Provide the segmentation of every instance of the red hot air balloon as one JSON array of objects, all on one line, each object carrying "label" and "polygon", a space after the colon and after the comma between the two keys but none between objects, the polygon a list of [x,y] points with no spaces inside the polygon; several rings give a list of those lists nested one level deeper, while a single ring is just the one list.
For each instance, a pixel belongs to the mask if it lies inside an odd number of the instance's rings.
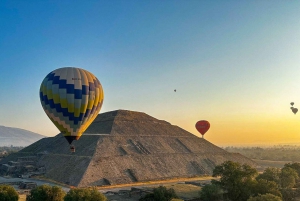
[{"label": "red hot air balloon", "polygon": [[204,137],[204,134],[208,131],[210,127],[210,123],[209,122],[205,120],[200,120],[202,121],[198,121],[195,126],[198,131],[202,134],[202,137]]}]

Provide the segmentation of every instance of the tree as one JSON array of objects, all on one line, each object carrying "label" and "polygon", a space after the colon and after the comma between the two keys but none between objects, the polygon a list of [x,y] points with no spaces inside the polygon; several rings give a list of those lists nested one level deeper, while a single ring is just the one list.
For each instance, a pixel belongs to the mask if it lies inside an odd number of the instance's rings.
[{"label": "tree", "polygon": [[293,164],[289,163],[285,164],[284,167],[289,167],[293,169],[297,172],[298,176],[300,176],[300,163],[296,163],[298,162],[294,163],[291,163]]},{"label": "tree", "polygon": [[257,176],[256,180],[263,179],[269,181],[273,181],[277,183],[278,184],[280,184],[280,173],[282,171],[278,168],[269,167],[265,169],[263,173]]},{"label": "tree", "polygon": [[265,194],[263,195],[259,195],[254,197],[250,197],[247,201],[281,201],[283,200],[279,197],[271,194]]},{"label": "tree", "polygon": [[75,189],[71,189],[66,195],[64,199],[64,201],[106,201],[107,199],[106,197],[95,188],[73,188]]},{"label": "tree", "polygon": [[159,186],[158,188],[154,188],[153,193],[150,193],[139,199],[139,201],[170,201],[174,198],[178,198],[178,197],[175,192],[173,188],[167,189],[167,188],[163,186]]},{"label": "tree", "polygon": [[19,196],[17,192],[12,186],[6,185],[0,185],[0,201],[18,201],[19,197]]},{"label": "tree", "polygon": [[253,190],[255,186],[256,183],[255,178],[257,174],[258,174],[256,169],[251,167],[250,166],[246,164],[242,165],[231,161],[227,161],[222,164],[215,167],[213,171],[213,176],[215,177],[219,176],[220,177],[220,181],[215,181],[214,183],[218,184],[225,191],[224,196],[226,198],[230,200],[239,201],[245,201],[253,194]]},{"label": "tree", "polygon": [[281,192],[280,192],[278,184],[273,181],[269,181],[264,179],[258,179],[256,185],[255,184],[255,188],[254,192],[256,196],[257,195],[262,194],[260,195],[267,194],[272,194],[281,198],[282,196]]},{"label": "tree", "polygon": [[282,190],[281,188],[282,199],[285,201],[294,201],[297,195],[297,192],[290,188],[283,188]]},{"label": "tree", "polygon": [[203,187],[200,192],[200,196],[201,200],[206,201],[222,201],[223,199],[223,195],[224,191],[223,190],[220,186],[214,184],[210,184]]},{"label": "tree", "polygon": [[280,178],[280,184],[282,188],[291,188],[296,184],[296,180],[299,178],[297,173],[296,170],[293,169],[289,167],[285,167],[281,169]]},{"label": "tree", "polygon": [[27,196],[26,201],[63,201],[66,193],[59,187],[57,186],[52,186],[52,187],[48,185],[43,185],[36,187],[37,188],[31,190],[29,195]]}]

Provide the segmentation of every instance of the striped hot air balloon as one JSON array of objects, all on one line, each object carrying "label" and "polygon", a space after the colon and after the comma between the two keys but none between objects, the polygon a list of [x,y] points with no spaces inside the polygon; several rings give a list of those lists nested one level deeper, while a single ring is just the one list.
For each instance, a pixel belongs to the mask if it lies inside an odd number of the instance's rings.
[{"label": "striped hot air balloon", "polygon": [[49,118],[61,132],[66,139],[71,144],[73,140],[78,140],[82,134],[84,132],[97,116],[103,103],[104,95],[101,83],[99,81],[94,75],[86,70],[74,67],[62,67],[51,72],[43,79],[40,89],[40,100],[43,108]]}]

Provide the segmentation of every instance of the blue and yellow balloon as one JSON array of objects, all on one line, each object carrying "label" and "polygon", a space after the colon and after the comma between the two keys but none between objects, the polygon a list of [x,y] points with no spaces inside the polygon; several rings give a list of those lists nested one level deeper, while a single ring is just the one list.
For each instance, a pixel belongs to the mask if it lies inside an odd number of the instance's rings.
[{"label": "blue and yellow balloon", "polygon": [[40,98],[42,106],[47,115],[71,145],[73,140],[78,140],[84,132],[97,116],[103,103],[104,95],[102,86],[98,79],[91,73],[83,69],[72,67],[62,67],[51,72],[43,79],[40,89]]}]

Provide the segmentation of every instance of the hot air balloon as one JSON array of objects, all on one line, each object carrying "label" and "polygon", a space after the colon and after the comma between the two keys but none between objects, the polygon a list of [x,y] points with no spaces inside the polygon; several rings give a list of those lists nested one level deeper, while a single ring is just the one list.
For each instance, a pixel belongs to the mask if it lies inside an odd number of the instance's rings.
[{"label": "hot air balloon", "polygon": [[291,104],[292,107],[294,104],[294,102],[289,103]]},{"label": "hot air balloon", "polygon": [[63,67],[50,72],[44,79],[40,87],[40,101],[45,112],[50,119],[60,131],[70,144],[71,151],[75,152],[75,147],[71,145],[73,140],[78,140],[84,132],[97,116],[103,103],[104,95],[101,83],[99,81],[94,75],[86,70],[74,67]]},{"label": "hot air balloon", "polygon": [[202,139],[204,136],[204,134],[208,131],[210,127],[210,123],[208,121],[204,120],[201,120],[197,122],[195,126],[198,131],[202,134]]},{"label": "hot air balloon", "polygon": [[292,111],[295,115],[298,111],[298,109],[296,108],[292,108]]}]

